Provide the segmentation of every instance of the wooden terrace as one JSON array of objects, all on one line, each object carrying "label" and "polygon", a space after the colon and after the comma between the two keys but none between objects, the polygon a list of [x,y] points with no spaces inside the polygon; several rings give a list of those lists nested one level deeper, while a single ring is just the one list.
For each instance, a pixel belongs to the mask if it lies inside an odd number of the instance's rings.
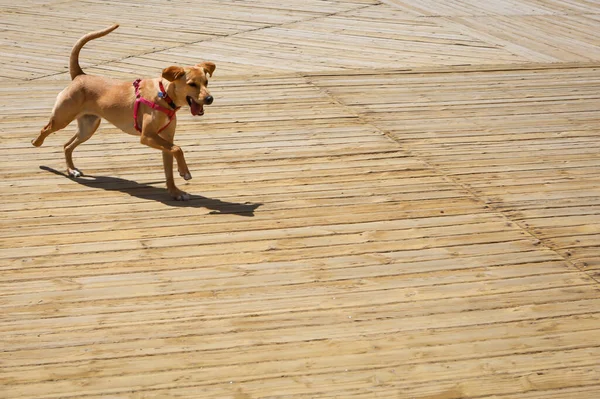
[{"label": "wooden terrace", "polygon": [[[143,0],[0,0],[0,348],[0,398],[208,398],[593,399],[600,397],[600,2],[596,0]],[[75,124],[49,137],[40,149],[29,143],[46,123],[56,95],[67,83],[70,46],[83,34],[118,22],[122,24],[116,32],[88,44],[80,54],[84,71],[127,80],[158,76],[163,67],[213,61],[218,66],[210,85],[215,102],[201,119],[180,111],[176,141],[184,150],[194,180],[176,182],[193,196],[189,202],[171,201],[165,192],[161,155],[105,122],[93,138],[75,151],[75,162],[87,176],[76,181],[65,177],[62,144],[74,134]]]}]

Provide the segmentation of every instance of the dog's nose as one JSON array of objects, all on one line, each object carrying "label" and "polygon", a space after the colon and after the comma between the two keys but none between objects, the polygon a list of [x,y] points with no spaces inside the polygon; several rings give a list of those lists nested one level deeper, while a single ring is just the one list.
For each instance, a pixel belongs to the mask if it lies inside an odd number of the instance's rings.
[{"label": "dog's nose", "polygon": [[204,102],[205,104],[209,105],[213,103],[214,99],[213,97],[209,95],[210,96],[205,97]]}]

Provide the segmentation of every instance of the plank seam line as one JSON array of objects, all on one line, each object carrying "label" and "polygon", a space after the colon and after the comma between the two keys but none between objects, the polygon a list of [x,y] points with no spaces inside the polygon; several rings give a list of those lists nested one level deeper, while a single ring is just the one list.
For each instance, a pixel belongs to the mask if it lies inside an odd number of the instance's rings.
[{"label": "plank seam line", "polygon": [[[342,365],[336,366],[322,366],[311,371],[299,370],[286,373],[278,371],[241,377],[235,380],[235,384],[255,383],[284,378],[343,374],[349,371],[360,372],[378,370],[387,370],[391,367],[400,367],[404,365],[435,364],[435,362],[422,362],[414,361],[410,363],[404,363],[399,360],[394,363],[384,365],[378,364],[347,366]],[[150,392],[154,393],[167,390],[197,388],[215,386],[222,384],[233,383],[228,376],[214,377],[212,381],[166,382],[138,388],[134,391],[128,387],[103,388],[73,393],[69,391],[57,394],[61,396],[52,395],[53,398],[78,398],[120,395],[134,393],[145,393]],[[537,372],[556,372],[577,370],[583,373],[590,374],[594,372],[592,360],[570,365],[548,365],[541,369],[532,370],[528,375]],[[553,350],[533,351],[525,355],[552,353],[576,352],[596,347],[581,345]],[[555,388],[550,387],[535,388],[536,392],[556,391],[556,390],[585,388],[598,386],[597,383],[586,381],[578,381],[580,385]],[[417,387],[429,386],[433,383],[455,383],[455,377],[450,376],[431,381],[426,381],[418,383]],[[523,376],[524,371],[506,371],[494,375],[510,377],[514,380]],[[150,376],[157,372],[145,371],[134,375]],[[472,399],[491,397],[488,394],[473,396],[468,397]],[[203,367],[198,366],[187,370],[201,371]],[[451,358],[439,363],[443,364],[455,362]],[[488,377],[483,371],[475,377]],[[172,368],[159,371],[163,373],[178,369]],[[524,393],[523,391],[513,391],[505,394],[513,394]],[[500,355],[493,358],[507,358],[511,355]],[[406,386],[408,382],[399,382],[399,386]],[[13,386],[22,386],[25,384],[16,382]],[[86,377],[79,377],[80,382]],[[463,359],[467,361],[472,359]]]},{"label": "plank seam line", "polygon": [[541,246],[554,253],[568,265],[582,273],[590,278],[591,284],[595,283],[600,285],[600,278],[594,277],[591,273],[584,269],[586,265],[584,261],[582,266],[562,254],[557,250],[550,246],[545,239],[539,237],[520,222],[512,219],[503,211],[488,201],[481,197],[467,184],[461,182],[441,169],[433,165],[424,158],[416,154],[413,150],[410,144],[401,144],[392,133],[378,126],[375,122],[368,119],[348,105],[331,91],[324,87],[322,87],[311,79],[311,74],[304,74],[299,71],[298,76],[304,78],[307,83],[321,93],[325,95],[333,102],[355,117],[362,124],[371,128],[394,143],[410,157],[420,162],[432,171],[446,179],[453,184],[463,189],[472,198],[486,209],[499,215],[505,219],[508,223],[513,223],[528,236],[531,242],[538,248]]},{"label": "plank seam line", "polygon": [[532,71],[546,71],[550,70],[555,71],[595,69],[600,68],[600,63],[596,61],[573,63],[575,62],[550,62],[528,63],[513,63],[507,64],[503,63],[486,65],[480,64],[433,65],[401,68],[390,68],[384,67],[371,70],[367,72],[363,69],[351,69],[328,71],[327,72],[321,71],[306,72],[304,76],[312,77],[333,76],[367,76],[380,75],[401,74],[412,75],[417,74],[421,75],[428,74],[478,73],[499,72]]}]

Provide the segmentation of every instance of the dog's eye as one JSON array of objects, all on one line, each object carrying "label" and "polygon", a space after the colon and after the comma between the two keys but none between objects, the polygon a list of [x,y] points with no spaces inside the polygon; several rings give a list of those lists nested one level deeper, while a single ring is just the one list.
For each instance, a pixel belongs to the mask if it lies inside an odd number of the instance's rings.
[{"label": "dog's eye", "polygon": [[192,82],[187,84],[190,86],[196,88],[198,87],[196,83]]}]

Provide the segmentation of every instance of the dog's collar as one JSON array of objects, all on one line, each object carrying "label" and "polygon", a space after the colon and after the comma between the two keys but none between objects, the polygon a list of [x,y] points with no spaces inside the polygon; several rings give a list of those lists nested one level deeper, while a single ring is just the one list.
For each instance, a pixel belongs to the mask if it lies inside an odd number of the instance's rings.
[{"label": "dog's collar", "polygon": [[174,109],[174,110],[178,110],[180,107],[177,106],[167,93],[163,85],[162,81],[159,81],[159,86],[160,90],[158,93],[158,97],[166,101],[170,107]]}]

